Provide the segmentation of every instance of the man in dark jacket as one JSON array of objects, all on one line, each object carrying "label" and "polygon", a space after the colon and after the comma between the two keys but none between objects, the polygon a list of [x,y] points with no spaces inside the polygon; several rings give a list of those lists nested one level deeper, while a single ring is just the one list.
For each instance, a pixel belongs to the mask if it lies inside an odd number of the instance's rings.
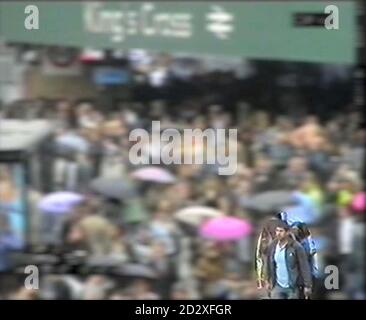
[{"label": "man in dark jacket", "polygon": [[301,244],[299,243],[290,236],[290,228],[284,221],[279,221],[278,225],[276,228],[276,238],[269,246],[267,260],[267,289],[271,291],[271,299],[298,299],[300,296],[300,290],[303,290],[304,296],[309,298],[311,291],[312,284],[311,277],[311,271],[309,262],[305,251]]}]

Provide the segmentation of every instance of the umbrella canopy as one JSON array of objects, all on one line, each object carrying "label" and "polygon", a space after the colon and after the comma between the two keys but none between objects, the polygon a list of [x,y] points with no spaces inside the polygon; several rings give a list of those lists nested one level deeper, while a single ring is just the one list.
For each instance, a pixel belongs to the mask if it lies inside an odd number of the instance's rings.
[{"label": "umbrella canopy", "polygon": [[89,143],[82,137],[76,134],[72,133],[67,133],[69,134],[64,134],[56,138],[56,144],[61,147],[66,147],[75,151],[86,152],[88,151],[89,147]]},{"label": "umbrella canopy", "polygon": [[203,224],[200,229],[200,235],[204,237],[213,239],[218,240],[236,240],[246,236],[250,234],[252,230],[251,224],[244,220],[234,217],[224,216],[211,219]]},{"label": "umbrella canopy", "polygon": [[127,263],[129,264],[124,264],[116,269],[115,271],[118,275],[130,277],[136,277],[140,278],[155,279],[157,276],[155,272],[149,267],[142,264],[132,263]]},{"label": "umbrella canopy", "polygon": [[291,225],[292,223],[297,222],[303,222],[307,224],[311,224],[316,222],[317,219],[315,215],[305,207],[300,205],[296,205],[298,206],[285,207],[284,210],[287,214],[287,223]]},{"label": "umbrella canopy", "polygon": [[290,206],[282,208],[286,213],[287,217],[286,216],[287,223],[292,224],[295,222],[303,222],[309,224],[315,223],[318,219],[318,214],[317,209],[314,203],[310,197],[300,192],[294,192],[292,197],[295,201],[295,205]]},{"label": "umbrella canopy", "polygon": [[132,186],[127,182],[120,179],[116,179],[100,177],[93,180],[90,185],[90,189],[95,192],[108,198],[120,200],[135,196],[135,192]]},{"label": "umbrella canopy", "polygon": [[214,208],[202,206],[191,206],[193,207],[188,207],[180,210],[175,213],[174,215],[175,219],[179,221],[190,225],[197,226],[201,224],[204,220],[211,218],[223,216],[224,214],[220,211]]},{"label": "umbrella canopy", "polygon": [[59,214],[65,213],[71,210],[74,206],[78,204],[84,200],[84,196],[76,193],[65,191],[57,192],[51,193],[42,198],[39,203],[38,206],[41,211],[48,213],[61,213]]},{"label": "umbrella canopy", "polygon": [[138,180],[145,181],[149,181],[159,183],[172,183],[176,181],[176,178],[170,172],[165,169],[158,167],[145,167],[136,170],[131,173],[132,177]]},{"label": "umbrella canopy", "polygon": [[366,193],[364,192],[359,192],[353,197],[351,205],[352,209],[353,210],[357,212],[363,212],[366,208]]},{"label": "umbrella canopy", "polygon": [[284,206],[295,204],[295,200],[293,196],[293,192],[285,191],[269,191],[261,193],[254,195],[250,200],[246,197],[243,201],[239,200],[242,207],[264,213],[273,212]]}]

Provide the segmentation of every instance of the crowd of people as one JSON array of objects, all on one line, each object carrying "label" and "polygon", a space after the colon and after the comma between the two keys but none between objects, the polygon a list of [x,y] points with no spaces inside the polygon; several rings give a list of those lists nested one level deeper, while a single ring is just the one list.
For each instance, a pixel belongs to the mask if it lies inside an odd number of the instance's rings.
[{"label": "crowd of people", "polygon": [[[89,258],[121,265],[131,265],[133,270],[141,268],[141,274],[123,275],[123,281],[114,275],[104,274],[84,276],[75,274],[51,274],[41,278],[41,289],[31,293],[21,286],[5,294],[5,298],[24,299],[254,299],[267,297],[263,290],[257,288],[254,267],[256,241],[263,222],[282,208],[275,208],[260,213],[244,205],[254,196],[268,191],[284,190],[300,194],[310,200],[313,218],[309,223],[312,234],[324,240],[317,251],[324,265],[338,265],[341,273],[340,291],[319,290],[318,298],[330,298],[340,293],[350,299],[364,298],[362,264],[364,259],[362,214],[351,206],[353,198],[365,189],[362,182],[366,132],[359,112],[335,112],[326,120],[318,118],[316,114],[295,118],[285,114],[272,114],[244,103],[228,111],[224,105],[198,105],[199,101],[187,101],[187,108],[176,108],[163,101],[149,103],[125,102],[106,112],[91,101],[73,102],[63,98],[47,108],[38,103],[15,115],[4,111],[1,118],[21,117],[25,119],[42,118],[51,121],[54,129],[52,138],[42,146],[41,167],[42,185],[38,190],[29,186],[28,194],[31,212],[31,242],[36,247],[50,247],[58,253],[83,252]],[[129,162],[129,151],[134,142],[129,140],[129,133],[136,128],[150,129],[152,120],[160,120],[162,128],[208,128],[221,129],[234,128],[238,129],[237,172],[227,176],[218,175],[216,164],[159,165],[175,177],[174,182],[164,183],[145,182],[134,179],[131,174],[137,167]],[[177,210],[193,206],[205,206],[250,222],[254,231],[250,235],[234,241],[221,241],[202,238],[197,231],[198,226],[185,224],[175,218]],[[56,216],[41,211],[37,203],[47,194],[59,191],[71,191],[82,195],[84,199],[67,212]],[[97,178],[119,180],[134,192],[112,198],[94,191],[91,186]],[[18,186],[12,180],[13,169],[2,165],[0,196],[2,203],[15,201]],[[160,156],[160,151],[147,140],[143,157],[152,159]],[[194,144],[181,146],[182,154],[206,146]],[[0,241],[0,267],[5,259],[6,244]]]}]

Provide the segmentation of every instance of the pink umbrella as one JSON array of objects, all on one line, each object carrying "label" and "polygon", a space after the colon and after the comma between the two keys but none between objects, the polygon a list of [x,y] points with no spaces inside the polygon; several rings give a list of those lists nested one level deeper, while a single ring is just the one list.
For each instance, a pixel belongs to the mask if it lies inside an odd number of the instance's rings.
[{"label": "pink umbrella", "polygon": [[359,192],[353,197],[351,205],[352,209],[357,212],[363,212],[366,208],[366,193],[364,192]]},{"label": "pink umbrella", "polygon": [[138,169],[131,173],[132,177],[138,180],[155,182],[160,183],[172,183],[176,180],[174,176],[168,171],[162,168],[158,167],[147,167],[139,169]]},{"label": "pink umbrella", "polygon": [[202,225],[200,229],[200,235],[204,237],[213,239],[218,240],[236,240],[241,238],[250,234],[252,230],[251,224],[245,220],[234,217],[228,216],[224,216],[222,217],[217,217],[209,220]]}]

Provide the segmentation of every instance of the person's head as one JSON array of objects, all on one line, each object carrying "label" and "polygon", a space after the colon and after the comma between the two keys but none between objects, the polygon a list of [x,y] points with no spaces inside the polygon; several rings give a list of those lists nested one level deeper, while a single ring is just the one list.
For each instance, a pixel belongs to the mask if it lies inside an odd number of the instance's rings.
[{"label": "person's head", "polygon": [[82,202],[73,207],[72,214],[72,218],[76,220],[77,220],[89,214],[89,208],[86,201],[82,201]]},{"label": "person's head", "polygon": [[104,276],[100,275],[92,275],[87,278],[85,286],[84,295],[84,300],[101,300],[105,299],[107,291],[111,289],[113,285],[113,283],[108,279]]},{"label": "person's head", "polygon": [[125,290],[126,291],[120,290],[114,292],[109,295],[109,300],[132,300],[131,294]]},{"label": "person's head", "polygon": [[292,124],[290,120],[287,117],[283,116],[278,116],[276,119],[276,125],[279,129],[283,131],[287,131],[291,129],[292,129]]},{"label": "person's head", "polygon": [[307,167],[307,162],[305,158],[303,157],[297,156],[291,158],[288,163],[288,169],[293,172],[298,173],[306,171]]},{"label": "person's head", "polygon": [[202,244],[201,250],[202,256],[208,259],[215,259],[219,257],[220,255],[220,248],[215,241],[211,240],[208,240]]},{"label": "person's head", "polygon": [[64,99],[58,101],[56,105],[56,109],[58,113],[62,114],[66,114],[67,113],[71,110],[71,106],[70,102]]},{"label": "person's head", "polygon": [[149,281],[144,279],[140,279],[136,280],[133,286],[134,290],[134,293],[137,295],[139,295],[147,293],[151,291],[151,287]]},{"label": "person's head", "polygon": [[229,214],[231,210],[232,204],[229,198],[225,196],[220,196],[222,197],[219,197],[217,202],[218,206],[218,209],[222,212]]},{"label": "person's head", "polygon": [[269,125],[270,122],[269,115],[267,112],[263,111],[259,111],[254,114],[254,122],[257,129],[261,130],[266,129]]},{"label": "person's head", "polygon": [[307,191],[312,188],[320,185],[319,184],[318,180],[314,173],[310,172],[309,172],[305,175],[305,179],[301,181],[300,182],[300,189],[306,192]]},{"label": "person's head", "polygon": [[[167,199],[161,199],[158,203],[158,207],[157,209],[160,213],[169,214],[171,209],[171,202]],[[167,216],[165,215],[161,216],[164,218]]]},{"label": "person's head", "polygon": [[18,191],[15,186],[13,182],[10,180],[0,180],[0,202],[9,202],[15,200],[18,196]]},{"label": "person's head", "polygon": [[174,300],[184,300],[189,299],[189,294],[187,289],[184,285],[180,283],[176,283],[173,287],[171,295],[171,299]]},{"label": "person's head", "polygon": [[259,156],[256,161],[256,167],[257,171],[261,172],[265,172],[270,170],[271,168],[271,160],[268,158],[264,156]]},{"label": "person's head", "polygon": [[80,243],[85,240],[86,236],[84,231],[78,224],[72,226],[68,234],[67,233],[67,237],[66,241],[70,244],[76,244]]},{"label": "person's head", "polygon": [[4,181],[8,181],[11,180],[11,173],[9,169],[6,165],[0,165],[0,182]]},{"label": "person's head", "polygon": [[319,122],[318,117],[314,115],[310,115],[306,117],[305,122],[307,124],[318,124]]},{"label": "person's head", "polygon": [[306,225],[303,223],[298,223],[292,227],[291,230],[292,233],[297,241],[301,241],[310,235],[310,232]]},{"label": "person's head", "polygon": [[276,226],[275,232],[277,240],[282,241],[288,239],[290,231],[290,228],[288,224],[282,221],[279,221]]}]

